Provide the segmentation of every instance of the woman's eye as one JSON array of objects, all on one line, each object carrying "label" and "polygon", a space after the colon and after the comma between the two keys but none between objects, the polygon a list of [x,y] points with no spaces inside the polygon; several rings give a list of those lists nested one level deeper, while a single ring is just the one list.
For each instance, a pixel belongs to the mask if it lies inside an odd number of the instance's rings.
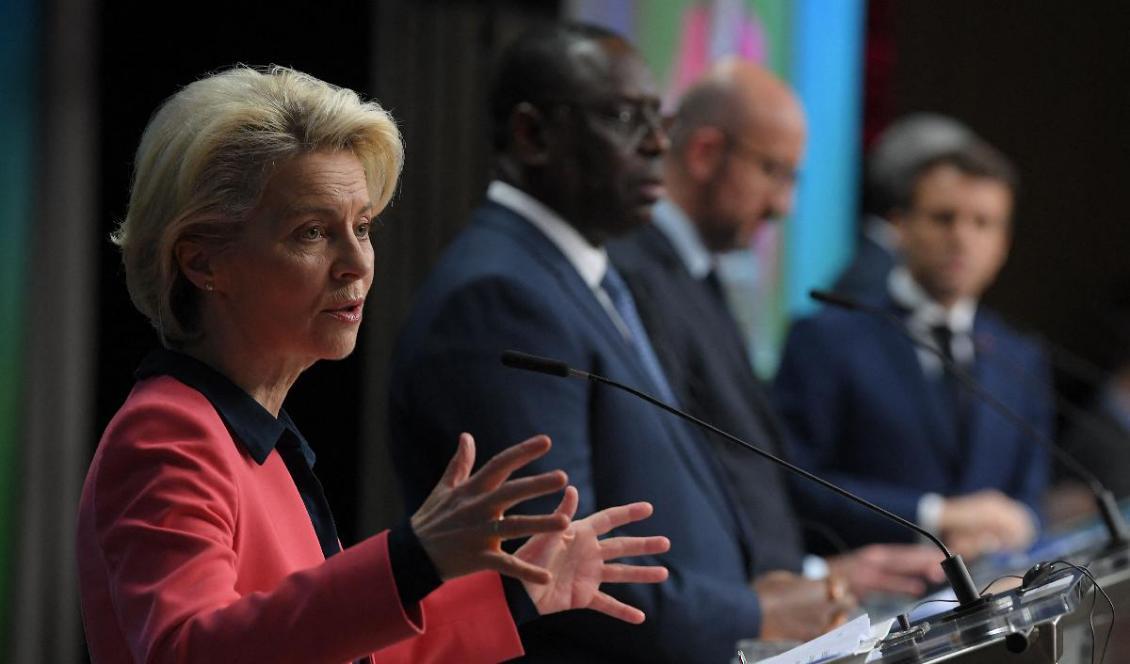
[{"label": "woman's eye", "polygon": [[311,226],[301,230],[300,237],[305,240],[315,240],[320,239],[323,235],[321,227],[317,226]]},{"label": "woman's eye", "polygon": [[358,225],[355,231],[357,237],[361,239],[365,239],[369,237],[371,228],[371,224],[368,222],[366,222]]}]

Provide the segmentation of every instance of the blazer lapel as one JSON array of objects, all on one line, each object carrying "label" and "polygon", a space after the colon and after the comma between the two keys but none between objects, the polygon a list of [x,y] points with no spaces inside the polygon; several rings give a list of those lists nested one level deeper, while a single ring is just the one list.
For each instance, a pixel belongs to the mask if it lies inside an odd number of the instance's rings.
[{"label": "blazer lapel", "polygon": [[[922,424],[924,435],[942,466],[952,473],[958,465],[960,453],[957,443],[957,431],[951,413],[946,412],[938,392],[939,387],[928,379],[922,367],[915,344],[909,340],[901,329],[882,321],[881,331],[877,336],[880,346],[891,359],[896,375],[903,385],[901,392],[911,401],[915,408],[915,414],[909,415]],[[906,311],[888,299],[887,310],[904,320]]]},{"label": "blazer lapel", "polygon": [[[967,450],[962,468],[961,486],[968,488],[980,486],[986,477],[992,478],[999,473],[1000,464],[995,457],[1002,452],[998,440],[1012,440],[1014,436],[1001,436],[1000,427],[1016,427],[1012,422],[1007,422],[979,395],[970,395]],[[976,344],[975,359],[972,375],[974,379],[991,396],[1009,406],[1017,377],[1012,375],[1007,366],[1008,358],[995,357],[996,343],[990,342]],[[979,315],[974,326],[974,338],[980,340],[993,339],[993,331],[984,329],[983,319]],[[1030,441],[1033,446],[1039,445],[1034,441]]]},{"label": "blazer lapel", "polygon": [[635,350],[622,334],[592,291],[558,247],[530,222],[508,208],[488,201],[484,206],[482,222],[512,237],[525,247],[543,265],[553,274],[567,296],[582,312],[582,318],[585,323],[595,326],[594,332],[609,343],[614,349],[622,363],[631,369],[633,376],[608,376],[613,379],[620,380],[654,395],[658,392],[639,359]]},{"label": "blazer lapel", "polygon": [[[567,295],[581,309],[584,319],[597,327],[596,333],[613,347],[622,363],[630,368],[634,376],[608,376],[635,386],[647,386],[647,392],[656,392],[634,349],[621,333],[591,290],[557,246],[532,224],[513,211],[489,201],[481,222],[513,237],[525,247],[549,270],[553,273]],[[670,431],[672,444],[703,491],[714,503],[718,512],[728,514],[737,534],[738,543],[751,561],[751,538],[744,526],[744,520],[737,517],[730,502],[725,497],[725,488],[722,477],[706,447],[708,443],[702,434],[687,427],[673,415],[656,410],[656,418]]]},{"label": "blazer lapel", "polygon": [[[752,534],[747,527],[747,520],[738,514],[737,501],[720,466],[721,462],[710,448],[711,441],[707,439],[707,433],[665,414],[663,418],[666,426],[672,429],[680,454],[695,476],[696,480],[713,501],[720,513],[728,513],[738,534],[738,540],[747,558],[747,562],[752,566],[754,545]],[[648,226],[640,231],[643,249],[653,256],[676,282],[683,281],[691,287],[699,286],[687,271],[681,259],[665,236],[655,226]],[[695,304],[697,295],[678,289],[679,293],[652,293],[654,297],[686,296],[689,304]],[[652,337],[652,345],[665,341]],[[651,329],[662,328],[656,320]],[[641,318],[648,315],[641,309]],[[678,394],[678,386],[673,386]]]}]

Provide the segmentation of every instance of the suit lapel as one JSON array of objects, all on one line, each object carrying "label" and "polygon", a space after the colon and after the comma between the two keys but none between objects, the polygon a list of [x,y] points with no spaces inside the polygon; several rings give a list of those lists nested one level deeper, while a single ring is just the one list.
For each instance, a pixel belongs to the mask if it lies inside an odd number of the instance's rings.
[{"label": "suit lapel", "polygon": [[[985,400],[972,394],[969,409],[967,452],[962,468],[961,485],[967,487],[977,486],[987,472],[989,477],[1000,464],[995,457],[1000,453],[1000,446],[996,441],[1000,437],[999,426],[1013,427],[1013,423],[1005,422]],[[1008,361],[994,356],[996,344],[991,342],[977,344],[972,375],[988,394],[1008,405],[1015,380],[1001,363]],[[991,339],[995,336],[979,313],[974,325],[974,339]]]},{"label": "suit lapel", "polygon": [[[688,466],[695,473],[696,479],[715,503],[717,509],[722,513],[729,514],[732,522],[739,533],[739,541],[751,565],[753,558],[752,534],[747,527],[747,521],[736,512],[738,502],[733,495],[719,461],[709,446],[708,434],[670,416],[663,418],[667,427],[679,430],[673,432],[681,455]],[[700,286],[686,270],[685,266],[665,236],[652,225],[639,230],[640,247],[660,264],[673,284],[685,284],[689,289]],[[677,293],[651,293],[650,297],[671,297],[684,296],[687,305],[697,305],[700,300],[698,294],[685,292],[680,288]],[[640,317],[653,318],[655,313],[640,305]],[[647,326],[649,330],[663,329],[662,321],[652,321]],[[662,344],[666,341],[653,335],[651,340],[653,344]],[[676,392],[680,392],[680,386],[674,385]]]},{"label": "suit lapel", "polygon": [[[624,338],[594,294],[562,252],[538,229],[515,212],[498,204],[487,202],[482,211],[481,222],[514,238],[554,275],[565,293],[581,310],[583,319],[596,326],[595,332],[615,349],[622,364],[629,367],[635,376],[608,376],[638,386],[648,386],[651,393],[656,392],[635,350]],[[729,515],[736,531],[739,544],[750,561],[751,537],[744,525],[744,520],[737,517],[725,495],[725,487],[714,461],[705,448],[708,443],[699,432],[691,430],[674,416],[667,413],[656,413],[656,419],[671,433],[670,438],[677,454],[681,457],[697,483],[719,512]]]},{"label": "suit lapel", "polygon": [[482,223],[512,237],[528,250],[556,279],[569,299],[582,311],[581,320],[597,328],[593,331],[614,349],[622,364],[630,368],[632,376],[608,376],[613,379],[623,381],[653,395],[659,393],[643,366],[635,349],[624,337],[596,296],[558,247],[531,223],[510,209],[492,202],[487,202],[483,207]]},{"label": "suit lapel", "polygon": [[[939,387],[927,378],[919,359],[916,347],[905,335],[902,329],[881,320],[880,332],[876,335],[881,351],[889,356],[894,368],[896,379],[902,382],[903,389],[899,391],[908,397],[915,409],[915,421],[922,423],[925,437],[939,462],[952,473],[958,465],[960,453],[957,443],[956,429],[950,413],[946,412],[938,391]],[[904,321],[905,311],[888,299],[887,309]]]}]

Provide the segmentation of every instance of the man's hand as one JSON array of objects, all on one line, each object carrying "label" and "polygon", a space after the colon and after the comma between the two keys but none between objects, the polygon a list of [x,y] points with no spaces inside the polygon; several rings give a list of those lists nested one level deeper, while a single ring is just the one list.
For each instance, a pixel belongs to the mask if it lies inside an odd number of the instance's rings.
[{"label": "man's hand", "polygon": [[939,522],[942,538],[954,552],[970,558],[989,552],[1005,549],[1016,550],[1025,548],[1035,539],[1036,527],[1031,512],[1026,506],[996,490],[983,490],[975,493],[949,498],[944,501]]},{"label": "man's hand", "polygon": [[844,579],[850,591],[856,596],[862,598],[873,593],[894,593],[920,596],[926,591],[927,583],[941,583],[946,578],[940,564],[945,556],[934,546],[903,544],[875,544],[827,559],[830,575]]},{"label": "man's hand", "polygon": [[752,585],[759,596],[762,618],[760,638],[764,640],[794,640],[807,641],[844,622],[857,603],[853,595],[834,577],[818,581],[806,579],[790,572],[776,571],[759,576]]}]

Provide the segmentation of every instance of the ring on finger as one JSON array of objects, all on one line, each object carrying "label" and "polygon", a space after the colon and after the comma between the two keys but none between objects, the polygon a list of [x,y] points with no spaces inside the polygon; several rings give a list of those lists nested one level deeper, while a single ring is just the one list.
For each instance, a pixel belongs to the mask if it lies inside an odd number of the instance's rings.
[{"label": "ring on finger", "polygon": [[491,521],[491,526],[492,534],[497,537],[501,537],[501,526],[506,517],[500,516]]}]

